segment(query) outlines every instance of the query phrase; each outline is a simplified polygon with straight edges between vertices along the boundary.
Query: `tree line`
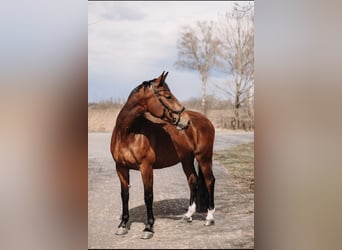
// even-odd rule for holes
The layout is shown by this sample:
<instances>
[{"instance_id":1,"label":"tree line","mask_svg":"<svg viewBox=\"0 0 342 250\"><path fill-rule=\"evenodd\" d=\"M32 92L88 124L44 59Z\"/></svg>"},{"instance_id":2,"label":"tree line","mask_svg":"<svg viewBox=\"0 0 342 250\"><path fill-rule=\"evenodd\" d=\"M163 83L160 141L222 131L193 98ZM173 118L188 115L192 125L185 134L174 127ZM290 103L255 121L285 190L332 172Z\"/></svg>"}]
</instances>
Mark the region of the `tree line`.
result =
<instances>
[{"instance_id":1,"label":"tree line","mask_svg":"<svg viewBox=\"0 0 342 250\"><path fill-rule=\"evenodd\" d=\"M227 13L216 22L212 21L199 21L192 25L187 25L182 27L179 38L177 42L178 58L175 64L178 68L196 71L200 74L202 85L202 89L201 106L203 114L206 115L208 106L206 91L209 77L214 69L228 76L224 82L211 82L215 87L233 101L234 118L231 125L235 129L242 128L241 116L242 112L246 113L250 121L254 121L254 3L239 3L235 2L232 11Z\"/></svg>"}]
</instances>

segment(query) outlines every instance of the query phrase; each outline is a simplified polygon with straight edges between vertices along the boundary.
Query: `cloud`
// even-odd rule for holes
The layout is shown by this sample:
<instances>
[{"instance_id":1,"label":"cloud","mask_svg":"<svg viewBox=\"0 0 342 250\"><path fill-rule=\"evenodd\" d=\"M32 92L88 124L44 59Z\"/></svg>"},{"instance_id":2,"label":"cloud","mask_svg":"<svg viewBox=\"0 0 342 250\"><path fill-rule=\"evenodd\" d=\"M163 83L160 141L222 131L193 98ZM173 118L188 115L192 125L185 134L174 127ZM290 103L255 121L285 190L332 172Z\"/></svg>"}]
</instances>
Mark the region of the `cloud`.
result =
<instances>
[{"instance_id":1,"label":"cloud","mask_svg":"<svg viewBox=\"0 0 342 250\"><path fill-rule=\"evenodd\" d=\"M93 99L113 97L127 93L134 87L142 81L151 79L157 76L164 70L170 71L170 80L174 77L175 91L181 89L180 94L184 98L200 93L200 79L197 72L183 72L175 69L174 64L177 58L177 41L180 29L184 25L192 25L199 20L217 20L219 14L228 11L234 3L225 1L191 2L176 1L170 2L151 2L144 1L140 2L89 2L88 21L94 25L88 25L89 98ZM177 86L186 79L188 83L186 88ZM109 82L117 84L114 89Z\"/></svg>"},{"instance_id":2,"label":"cloud","mask_svg":"<svg viewBox=\"0 0 342 250\"><path fill-rule=\"evenodd\" d=\"M107 5L109 6L104 5L102 6L106 6L102 9L102 12L101 17L102 17L107 20L143 20L146 15L142 10L138 8L134 8L132 1L131 3L118 2L113 5Z\"/></svg>"}]
</instances>

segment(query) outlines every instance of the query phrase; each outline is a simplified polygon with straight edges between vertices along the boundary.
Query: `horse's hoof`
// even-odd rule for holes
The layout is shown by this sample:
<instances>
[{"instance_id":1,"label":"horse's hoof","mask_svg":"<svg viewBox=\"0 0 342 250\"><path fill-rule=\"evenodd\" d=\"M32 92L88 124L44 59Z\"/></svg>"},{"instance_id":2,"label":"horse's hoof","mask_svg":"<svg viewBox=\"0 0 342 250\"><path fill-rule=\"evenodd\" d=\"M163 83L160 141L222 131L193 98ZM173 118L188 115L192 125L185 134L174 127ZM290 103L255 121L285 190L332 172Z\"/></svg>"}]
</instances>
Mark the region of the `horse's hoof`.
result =
<instances>
[{"instance_id":1,"label":"horse's hoof","mask_svg":"<svg viewBox=\"0 0 342 250\"><path fill-rule=\"evenodd\" d=\"M215 224L215 221L213 220L206 220L204 225L207 226L211 226Z\"/></svg>"},{"instance_id":2,"label":"horse's hoof","mask_svg":"<svg viewBox=\"0 0 342 250\"><path fill-rule=\"evenodd\" d=\"M154 233L149 231L144 231L142 236L141 239L148 239L152 238Z\"/></svg>"},{"instance_id":3,"label":"horse's hoof","mask_svg":"<svg viewBox=\"0 0 342 250\"><path fill-rule=\"evenodd\" d=\"M124 235L128 233L128 229L123 227L119 227L116 233L114 234L119 235Z\"/></svg>"},{"instance_id":4,"label":"horse's hoof","mask_svg":"<svg viewBox=\"0 0 342 250\"><path fill-rule=\"evenodd\" d=\"M181 222L188 222L188 223L192 222L192 217L183 216L181 220Z\"/></svg>"}]
</instances>

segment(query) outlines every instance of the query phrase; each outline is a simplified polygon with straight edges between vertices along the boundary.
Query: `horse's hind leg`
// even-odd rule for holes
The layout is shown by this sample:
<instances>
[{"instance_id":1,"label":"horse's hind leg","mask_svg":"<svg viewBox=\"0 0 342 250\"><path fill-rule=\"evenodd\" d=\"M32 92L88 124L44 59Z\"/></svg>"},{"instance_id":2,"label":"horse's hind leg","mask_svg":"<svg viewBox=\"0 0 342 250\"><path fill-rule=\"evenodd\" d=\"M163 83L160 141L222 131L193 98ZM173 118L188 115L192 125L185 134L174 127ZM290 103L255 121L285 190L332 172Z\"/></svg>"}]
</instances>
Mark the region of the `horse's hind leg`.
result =
<instances>
[{"instance_id":1,"label":"horse's hind leg","mask_svg":"<svg viewBox=\"0 0 342 250\"><path fill-rule=\"evenodd\" d=\"M182 164L183 170L187 178L188 183L190 190L190 198L189 207L187 213L184 215L183 220L189 222L193 221L192 220L192 216L196 211L196 203L197 183L197 175L194 166L194 157L190 157L182 161Z\"/></svg>"},{"instance_id":2,"label":"horse's hind leg","mask_svg":"<svg viewBox=\"0 0 342 250\"><path fill-rule=\"evenodd\" d=\"M208 205L209 203L207 218L206 216L206 221L205 225L207 226L215 224L214 223L214 215L215 209L214 198L214 194L215 178L212 171L212 162L211 158L203 158L198 160L199 164L199 171L202 171L204 179L205 184L208 191Z\"/></svg>"},{"instance_id":3,"label":"horse's hind leg","mask_svg":"<svg viewBox=\"0 0 342 250\"><path fill-rule=\"evenodd\" d=\"M117 164L116 167L117 173L120 180L121 186L121 192L122 208L122 212L121 221L118 227L118 229L116 233L118 235L122 235L128 233L127 224L129 217L128 205L129 197L129 169L124 167L124 166Z\"/></svg>"}]
</instances>

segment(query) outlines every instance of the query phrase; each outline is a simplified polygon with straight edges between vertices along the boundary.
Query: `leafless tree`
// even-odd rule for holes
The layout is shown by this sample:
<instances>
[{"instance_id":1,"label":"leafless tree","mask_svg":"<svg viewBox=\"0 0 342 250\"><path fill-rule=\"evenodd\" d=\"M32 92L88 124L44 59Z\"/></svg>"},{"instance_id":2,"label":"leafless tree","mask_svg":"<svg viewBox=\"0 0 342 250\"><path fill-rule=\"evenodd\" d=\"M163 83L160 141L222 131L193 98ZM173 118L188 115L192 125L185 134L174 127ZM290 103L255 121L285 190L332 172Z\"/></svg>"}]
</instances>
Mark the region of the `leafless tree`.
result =
<instances>
[{"instance_id":1,"label":"leafless tree","mask_svg":"<svg viewBox=\"0 0 342 250\"><path fill-rule=\"evenodd\" d=\"M178 59L175 64L180 68L185 69L195 70L199 72L201 77L202 83L202 109L205 116L206 114L206 90L207 82L210 70L216 65L217 61L217 56L219 52L218 48L220 41L215 37L214 30L214 23L205 21L198 21L194 27L189 26L185 26L182 28L180 37L178 40L177 49L178 47Z\"/></svg>"},{"instance_id":2,"label":"leafless tree","mask_svg":"<svg viewBox=\"0 0 342 250\"><path fill-rule=\"evenodd\" d=\"M244 4L235 3L232 13L227 13L219 25L219 31L221 43L219 56L221 60L221 70L234 78L228 81L225 87L221 87L224 92L234 99L234 105L235 123L233 124L234 128L240 128L241 126L240 114L241 106L246 106L245 108L250 119L250 120L254 120L254 109L253 111L254 101L254 5L250 3Z\"/></svg>"}]
</instances>

